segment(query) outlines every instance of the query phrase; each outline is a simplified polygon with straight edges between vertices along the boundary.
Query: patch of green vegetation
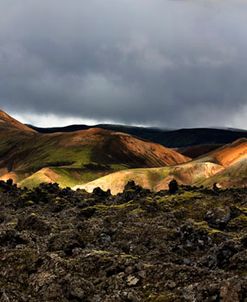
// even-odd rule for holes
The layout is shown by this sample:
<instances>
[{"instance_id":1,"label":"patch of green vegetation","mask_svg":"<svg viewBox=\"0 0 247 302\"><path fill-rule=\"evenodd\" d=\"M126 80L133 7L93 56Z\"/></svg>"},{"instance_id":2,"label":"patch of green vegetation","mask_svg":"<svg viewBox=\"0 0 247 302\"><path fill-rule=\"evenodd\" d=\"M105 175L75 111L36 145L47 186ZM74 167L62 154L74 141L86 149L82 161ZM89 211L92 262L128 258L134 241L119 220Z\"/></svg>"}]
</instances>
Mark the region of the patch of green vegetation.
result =
<instances>
[{"instance_id":1,"label":"patch of green vegetation","mask_svg":"<svg viewBox=\"0 0 247 302\"><path fill-rule=\"evenodd\" d=\"M91 181L103 175L104 174L96 171L91 171L93 172L87 171L85 173L84 169L66 168L53 168L52 170L58 175L58 179L57 181L61 187L65 187L67 186L72 187L77 185L80 184Z\"/></svg>"},{"instance_id":2,"label":"patch of green vegetation","mask_svg":"<svg viewBox=\"0 0 247 302\"><path fill-rule=\"evenodd\" d=\"M103 250L92 250L91 253L97 255L110 255L111 253L109 251Z\"/></svg>"},{"instance_id":3,"label":"patch of green vegetation","mask_svg":"<svg viewBox=\"0 0 247 302\"><path fill-rule=\"evenodd\" d=\"M119 171L124 170L130 168L126 165L122 164L111 164L110 166L112 171Z\"/></svg>"},{"instance_id":4,"label":"patch of green vegetation","mask_svg":"<svg viewBox=\"0 0 247 302\"><path fill-rule=\"evenodd\" d=\"M66 147L58 145L56 137L50 137L44 139L34 139L32 143L32 150L36 150L31 152L30 146L23 146L24 151L26 149L26 154L22 159L21 168L25 173L33 176L29 177L26 179L22 178L20 185L29 187L30 188L37 186L39 183L47 181L46 177L38 173L35 173L43 168L49 168L57 174L56 182L62 187L71 187L92 181L105 175L113 172L128 168L126 165L118 164L113 164L109 166L109 171L105 170L90 170L85 168L85 165L92 163L91 158L93 150L91 146L70 146Z\"/></svg>"},{"instance_id":5,"label":"patch of green vegetation","mask_svg":"<svg viewBox=\"0 0 247 302\"><path fill-rule=\"evenodd\" d=\"M153 188L161 181L166 177L170 174L169 173L170 169L168 168L164 168L155 170L151 169L147 170L147 176L151 187Z\"/></svg>"},{"instance_id":6,"label":"patch of green vegetation","mask_svg":"<svg viewBox=\"0 0 247 302\"><path fill-rule=\"evenodd\" d=\"M112 258L113 254L109 251L105 250L98 250L94 249L92 250L91 250L90 254L93 255L102 256L108 258ZM135 260L139 258L137 257L129 254L123 253L119 254L118 256L124 259L133 259Z\"/></svg>"},{"instance_id":7,"label":"patch of green vegetation","mask_svg":"<svg viewBox=\"0 0 247 302\"><path fill-rule=\"evenodd\" d=\"M208 223L206 221L202 221L198 222L197 221L193 221L193 225L198 228L207 231L208 234L211 235L219 233L225 233L221 231L220 230L209 227Z\"/></svg>"},{"instance_id":8,"label":"patch of green vegetation","mask_svg":"<svg viewBox=\"0 0 247 302\"><path fill-rule=\"evenodd\" d=\"M175 301L176 297L172 292L163 292L163 293L155 295L156 294L153 294L149 295L149 296L146 301L149 302L171 302Z\"/></svg>"},{"instance_id":9,"label":"patch of green vegetation","mask_svg":"<svg viewBox=\"0 0 247 302\"><path fill-rule=\"evenodd\" d=\"M165 203L172 202L176 202L176 204L180 204L183 206L185 202L190 202L194 199L197 198L201 198L201 193L194 191L186 191L182 192L178 193L180 194L162 196L158 196L157 199L158 203Z\"/></svg>"},{"instance_id":10,"label":"patch of green vegetation","mask_svg":"<svg viewBox=\"0 0 247 302\"><path fill-rule=\"evenodd\" d=\"M63 162L67 160L73 162L72 168L73 167L81 167L85 164L90 162L91 148L83 146L84 147L78 146L66 148L64 147L56 147L58 146L51 144L53 145L40 146L34 149L39 151L33 155L28 159L31 160L32 164L31 168L35 170L37 170L43 167L45 167L49 166L49 163L56 162Z\"/></svg>"},{"instance_id":11,"label":"patch of green vegetation","mask_svg":"<svg viewBox=\"0 0 247 302\"><path fill-rule=\"evenodd\" d=\"M133 202L133 200L130 201L122 204L116 204L111 205L99 204L92 206L86 207L85 210L90 209L95 209L96 211L105 213L106 212L113 209L116 210L120 210L127 209L136 205Z\"/></svg>"},{"instance_id":12,"label":"patch of green vegetation","mask_svg":"<svg viewBox=\"0 0 247 302\"><path fill-rule=\"evenodd\" d=\"M243 215L247 215L247 208L245 207L240 207L240 210L245 214Z\"/></svg>"},{"instance_id":13,"label":"patch of green vegetation","mask_svg":"<svg viewBox=\"0 0 247 302\"><path fill-rule=\"evenodd\" d=\"M229 224L229 228L235 228L239 229L240 228L242 229L247 228L247 216L245 215L241 215L231 220Z\"/></svg>"},{"instance_id":14,"label":"patch of green vegetation","mask_svg":"<svg viewBox=\"0 0 247 302\"><path fill-rule=\"evenodd\" d=\"M135 215L133 216L137 215L137 216L141 214L145 213L145 211L139 207L136 208L129 212L130 215Z\"/></svg>"},{"instance_id":15,"label":"patch of green vegetation","mask_svg":"<svg viewBox=\"0 0 247 302\"><path fill-rule=\"evenodd\" d=\"M92 171L82 168L72 167L74 166L68 167L49 167L50 166L46 167L48 168L55 173L56 177L55 183L56 181L60 186L61 187L75 187L73 186L84 184L106 175L107 174L115 171L109 170L111 171L96 171L92 170ZM47 182L45 175L42 175L42 171L38 171L40 172L35 173L29 177L21 181L19 185L24 186L30 188L34 187L38 185L42 182ZM122 167L119 164L118 168Z\"/></svg>"},{"instance_id":16,"label":"patch of green vegetation","mask_svg":"<svg viewBox=\"0 0 247 302\"><path fill-rule=\"evenodd\" d=\"M178 195L179 199L188 200L190 200L192 198L198 198L202 196L200 192L192 191L187 191L183 192L184 193Z\"/></svg>"},{"instance_id":17,"label":"patch of green vegetation","mask_svg":"<svg viewBox=\"0 0 247 302\"><path fill-rule=\"evenodd\" d=\"M117 210L126 209L133 206L134 204L132 200L130 201L125 203L113 205L106 205L100 204L96 206L93 207L103 210L115 209Z\"/></svg>"},{"instance_id":18,"label":"patch of green vegetation","mask_svg":"<svg viewBox=\"0 0 247 302\"><path fill-rule=\"evenodd\" d=\"M32 188L37 186L44 181L36 174L26 178L19 183L19 186L23 187Z\"/></svg>"}]
</instances>

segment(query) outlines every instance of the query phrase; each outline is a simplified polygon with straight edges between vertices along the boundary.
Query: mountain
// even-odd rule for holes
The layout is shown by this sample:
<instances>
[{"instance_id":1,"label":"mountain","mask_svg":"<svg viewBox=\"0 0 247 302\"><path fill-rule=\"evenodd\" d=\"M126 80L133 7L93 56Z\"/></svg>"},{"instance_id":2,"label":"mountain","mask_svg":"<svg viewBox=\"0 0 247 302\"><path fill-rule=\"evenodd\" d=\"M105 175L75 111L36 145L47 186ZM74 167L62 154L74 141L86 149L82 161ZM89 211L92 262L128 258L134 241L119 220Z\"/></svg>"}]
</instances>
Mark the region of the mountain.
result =
<instances>
[{"instance_id":1,"label":"mountain","mask_svg":"<svg viewBox=\"0 0 247 302\"><path fill-rule=\"evenodd\" d=\"M12 117L5 112L1 110L0 111L0 131L8 130L12 130L30 132L36 132L35 130L23 124Z\"/></svg>"},{"instance_id":2,"label":"mountain","mask_svg":"<svg viewBox=\"0 0 247 302\"><path fill-rule=\"evenodd\" d=\"M217 162L226 168L217 173L212 177L203 181L202 184L206 186L212 186L215 182L220 187L224 187L224 188L236 186L247 186L247 139L240 139L233 143L225 146L211 153L207 156L212 160Z\"/></svg>"},{"instance_id":3,"label":"mountain","mask_svg":"<svg viewBox=\"0 0 247 302\"><path fill-rule=\"evenodd\" d=\"M189 163L173 167L131 169L116 172L100 178L86 184L79 185L74 187L74 189L84 189L89 192L92 192L95 188L99 187L105 191L110 190L113 195L123 192L125 186L128 182L133 180L136 184L142 187L155 191L159 191L168 188L168 184L172 179L176 179L180 184L190 185L195 184L203 179L210 177L222 170L221 166L216 164L210 163L189 162Z\"/></svg>"},{"instance_id":4,"label":"mountain","mask_svg":"<svg viewBox=\"0 0 247 302\"><path fill-rule=\"evenodd\" d=\"M182 163L191 159L173 150L157 144L134 137L124 133L97 128L72 132L41 134L13 119L2 111L2 126L0 129L0 136L1 140L0 149L0 176L3 180L11 176L17 183L30 186L35 185L43 181L56 181L64 186L71 186L82 182L86 182L115 171L129 168L146 167L157 167Z\"/></svg>"},{"instance_id":5,"label":"mountain","mask_svg":"<svg viewBox=\"0 0 247 302\"><path fill-rule=\"evenodd\" d=\"M170 148L181 148L185 147L198 146L199 149L204 145L211 146L211 150L216 148L222 145L230 143L236 140L244 137L247 138L247 130L234 129L200 128L193 128L173 130L154 128L143 127L127 126L123 125L101 124L93 126L81 125L73 125L65 127L49 128L42 128L31 126L35 131L42 133L69 132L88 129L93 128L98 128L120 132L128 133L128 134L144 139L163 145ZM202 148L201 152L205 151ZM201 156L204 153L200 153ZM198 156L197 152L196 156Z\"/></svg>"},{"instance_id":6,"label":"mountain","mask_svg":"<svg viewBox=\"0 0 247 302\"><path fill-rule=\"evenodd\" d=\"M203 155L210 152L223 146L222 144L202 144L200 145L194 145L185 147L177 148L176 149L178 152L193 159Z\"/></svg>"},{"instance_id":7,"label":"mountain","mask_svg":"<svg viewBox=\"0 0 247 302\"><path fill-rule=\"evenodd\" d=\"M30 144L34 136L39 134L34 130L21 123L10 116L6 113L0 109L0 176L5 176L5 178L12 178L16 179L15 173L11 173L13 169L14 162L13 158L15 154L21 150L23 145Z\"/></svg>"},{"instance_id":8,"label":"mountain","mask_svg":"<svg viewBox=\"0 0 247 302\"><path fill-rule=\"evenodd\" d=\"M36 173L25 179L22 183L24 185L36 184L47 179L47 175L52 175L51 182L55 181L64 186L87 181L112 172L128 168L145 167L159 167L169 165L174 165L191 160L189 158L182 155L175 151L154 143L143 141L126 134L96 128L92 129L70 133L62 133L43 135L39 136L35 148L40 153L36 154L31 153L29 157L25 159L24 163L32 162L32 166L36 163ZM47 169L42 168L49 168L49 173L47 173ZM23 158L21 163L23 166Z\"/></svg>"},{"instance_id":9,"label":"mountain","mask_svg":"<svg viewBox=\"0 0 247 302\"><path fill-rule=\"evenodd\" d=\"M247 158L243 158L245 159L240 160L223 170L218 172L212 177L208 179L207 179L201 183L202 185L210 187L215 183L217 183L218 187L224 188L235 187L246 187L247 185Z\"/></svg>"},{"instance_id":10,"label":"mountain","mask_svg":"<svg viewBox=\"0 0 247 302\"><path fill-rule=\"evenodd\" d=\"M105 190L110 188L113 193L121 192L128 181L133 180L144 187L149 188L155 191L166 189L171 179L175 178L180 184L212 186L216 181L221 187L234 186L246 186L246 173L247 139L243 137L247 132L238 130L226 129L193 129L185 129L174 131L154 129L149 129L145 132L147 128L106 125L109 129L91 127L84 130L46 133L42 133L19 122L4 112L0 110L0 179L12 178L15 182L22 186L33 187L42 182L57 182L63 187L85 188L90 191L99 186ZM132 131L148 135L162 132L164 139L170 141L173 135L174 141L169 144L177 145L180 138L180 145L184 145L187 137L189 142L192 142L192 146L171 149L164 146L124 132L115 131L119 128ZM222 141L241 134L243 138L238 139L231 143L222 145ZM209 141L209 132L211 135L210 144L196 144L202 141ZM193 159L180 153L193 154ZM115 130L110 130L111 126L115 127ZM219 138L215 138L218 132Z\"/></svg>"},{"instance_id":11,"label":"mountain","mask_svg":"<svg viewBox=\"0 0 247 302\"><path fill-rule=\"evenodd\" d=\"M176 179L180 184L191 185L203 185L210 186L217 182L223 187L234 186L247 186L246 175L247 145L247 139L241 139L234 142L209 153L195 160L174 166L150 169L133 169L117 172L95 180L83 185L75 187L75 189L84 189L90 192L92 192L94 188L99 187L105 190L110 189L113 194L121 193L127 183L132 180L142 187L157 191L167 188L171 179Z\"/></svg>"},{"instance_id":12,"label":"mountain","mask_svg":"<svg viewBox=\"0 0 247 302\"><path fill-rule=\"evenodd\" d=\"M208 161L216 163L221 165L225 167L227 167L231 165L237 161L239 161L247 157L247 139L243 138L236 141L231 144L228 144L220 148L209 153L205 156L204 156L197 160L199 160Z\"/></svg>"}]
</instances>

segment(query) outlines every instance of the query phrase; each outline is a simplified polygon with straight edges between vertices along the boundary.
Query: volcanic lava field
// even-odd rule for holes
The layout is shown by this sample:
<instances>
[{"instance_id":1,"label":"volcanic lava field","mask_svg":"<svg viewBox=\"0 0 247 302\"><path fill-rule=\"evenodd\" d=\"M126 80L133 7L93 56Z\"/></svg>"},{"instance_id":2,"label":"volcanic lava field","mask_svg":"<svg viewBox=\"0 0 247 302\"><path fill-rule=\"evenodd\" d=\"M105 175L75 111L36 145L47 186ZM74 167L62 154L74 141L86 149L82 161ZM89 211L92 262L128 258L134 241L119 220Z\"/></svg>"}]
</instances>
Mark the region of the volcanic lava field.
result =
<instances>
[{"instance_id":1,"label":"volcanic lava field","mask_svg":"<svg viewBox=\"0 0 247 302\"><path fill-rule=\"evenodd\" d=\"M90 302L145 301L155 302L168 301L246 301L247 297L247 232L247 189L209 189L186 186L179 186L177 191L172 193L167 190L152 192L129 182L122 193L112 196L109 191L105 192L98 188L91 193L82 190L60 189L57 184L42 184L33 189L18 188L11 181L0 183L0 261L1 265L0 276L0 301L86 301Z\"/></svg>"}]
</instances>

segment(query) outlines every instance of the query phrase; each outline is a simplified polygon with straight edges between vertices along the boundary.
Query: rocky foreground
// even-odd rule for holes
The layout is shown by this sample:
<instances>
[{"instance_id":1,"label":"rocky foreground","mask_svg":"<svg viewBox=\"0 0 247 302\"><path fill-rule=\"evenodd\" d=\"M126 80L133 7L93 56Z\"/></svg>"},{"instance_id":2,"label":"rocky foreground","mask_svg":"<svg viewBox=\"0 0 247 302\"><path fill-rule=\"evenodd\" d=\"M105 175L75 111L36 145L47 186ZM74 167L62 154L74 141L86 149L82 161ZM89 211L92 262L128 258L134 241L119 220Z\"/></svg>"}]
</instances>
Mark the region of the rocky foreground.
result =
<instances>
[{"instance_id":1,"label":"rocky foreground","mask_svg":"<svg viewBox=\"0 0 247 302\"><path fill-rule=\"evenodd\" d=\"M42 185L32 190L18 189L10 182L0 184L0 301L76 301L104 302L125 301L133 302L144 301L156 302L173 301L247 301L247 189L209 190L201 188L181 187L175 195L165 191L154 193L129 183L122 194L112 196L96 188L92 194L81 191L73 191L69 189L60 189L56 184Z\"/></svg>"}]
</instances>

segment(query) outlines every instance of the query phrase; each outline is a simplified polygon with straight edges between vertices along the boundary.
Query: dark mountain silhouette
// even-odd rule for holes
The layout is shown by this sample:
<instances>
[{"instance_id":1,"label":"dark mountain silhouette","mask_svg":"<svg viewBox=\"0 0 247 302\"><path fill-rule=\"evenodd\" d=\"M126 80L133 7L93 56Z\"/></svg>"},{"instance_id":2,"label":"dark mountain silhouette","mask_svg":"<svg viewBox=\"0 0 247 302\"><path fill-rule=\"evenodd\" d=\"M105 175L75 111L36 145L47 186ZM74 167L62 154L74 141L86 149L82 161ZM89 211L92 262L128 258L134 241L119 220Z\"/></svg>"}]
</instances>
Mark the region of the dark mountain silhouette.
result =
<instances>
[{"instance_id":1,"label":"dark mountain silhouette","mask_svg":"<svg viewBox=\"0 0 247 302\"><path fill-rule=\"evenodd\" d=\"M171 130L156 128L141 127L120 125L106 124L100 124L95 126L79 125L72 125L64 127L48 128L42 128L33 126L29 126L33 129L41 133L69 132L72 132L80 130L85 130L91 128L98 128L120 132L124 132L129 134L140 138L149 140L167 147L174 148L178 148L191 146L204 145L215 145L215 148L219 147L219 145L227 144L244 137L247 138L247 130L231 129L203 128L190 128L186 129ZM197 152L196 155L200 155L204 153ZM206 150L212 150L210 147Z\"/></svg>"}]
</instances>

